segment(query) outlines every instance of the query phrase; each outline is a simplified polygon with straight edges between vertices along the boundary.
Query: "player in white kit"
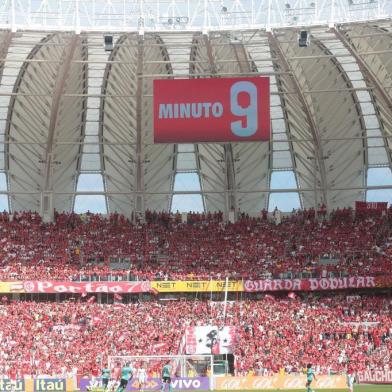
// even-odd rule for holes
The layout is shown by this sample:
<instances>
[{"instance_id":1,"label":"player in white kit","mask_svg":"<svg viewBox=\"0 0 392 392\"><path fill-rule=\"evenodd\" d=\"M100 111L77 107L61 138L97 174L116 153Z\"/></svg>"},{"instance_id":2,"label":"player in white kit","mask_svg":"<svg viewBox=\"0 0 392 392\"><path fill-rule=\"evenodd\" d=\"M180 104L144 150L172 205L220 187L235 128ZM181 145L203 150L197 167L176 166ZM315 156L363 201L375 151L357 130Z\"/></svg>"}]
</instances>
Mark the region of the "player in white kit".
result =
<instances>
[{"instance_id":1,"label":"player in white kit","mask_svg":"<svg viewBox=\"0 0 392 392\"><path fill-rule=\"evenodd\" d=\"M147 381L147 371L145 368L145 364L142 364L140 368L138 369L137 374L138 381L140 390L143 391L145 385Z\"/></svg>"}]
</instances>

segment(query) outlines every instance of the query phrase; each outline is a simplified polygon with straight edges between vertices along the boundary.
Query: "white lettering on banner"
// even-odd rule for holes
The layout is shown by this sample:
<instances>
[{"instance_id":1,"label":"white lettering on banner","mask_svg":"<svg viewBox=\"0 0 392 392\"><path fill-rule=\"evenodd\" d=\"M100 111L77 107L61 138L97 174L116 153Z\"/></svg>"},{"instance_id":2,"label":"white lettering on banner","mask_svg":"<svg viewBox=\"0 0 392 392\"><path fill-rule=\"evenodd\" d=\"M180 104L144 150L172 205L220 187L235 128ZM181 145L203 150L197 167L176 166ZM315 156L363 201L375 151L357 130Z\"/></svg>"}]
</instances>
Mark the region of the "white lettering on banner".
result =
<instances>
[{"instance_id":1,"label":"white lettering on banner","mask_svg":"<svg viewBox=\"0 0 392 392\"><path fill-rule=\"evenodd\" d=\"M308 290L312 291L323 290L331 290L353 288L371 288L376 287L375 277L348 277L343 278L324 278L316 279L318 278L302 279L281 279L271 280L269 279L253 281L244 281L244 287L245 291L255 292L260 291L277 291L284 290L288 291L295 290Z\"/></svg>"},{"instance_id":2,"label":"white lettering on banner","mask_svg":"<svg viewBox=\"0 0 392 392\"><path fill-rule=\"evenodd\" d=\"M241 120L235 121L231 123L231 130L234 135L242 137L248 137L254 135L257 131L258 125L257 88L255 84L249 81L240 81L233 84L230 91L230 99L231 113L238 117L243 117L245 121ZM239 95L242 93L248 94L249 100L249 104L247 107L243 107L239 102Z\"/></svg>"},{"instance_id":3,"label":"white lettering on banner","mask_svg":"<svg viewBox=\"0 0 392 392\"><path fill-rule=\"evenodd\" d=\"M24 289L26 292L49 293L116 293L139 292L144 292L149 291L151 287L149 282L144 282L143 284L137 283L97 283L81 283L45 281L32 281L24 283Z\"/></svg>"},{"instance_id":4,"label":"white lettering on banner","mask_svg":"<svg viewBox=\"0 0 392 392\"><path fill-rule=\"evenodd\" d=\"M376 370L374 371L366 371L358 372L358 378L360 383L386 383L384 384L392 383L392 370Z\"/></svg>"},{"instance_id":5,"label":"white lettering on banner","mask_svg":"<svg viewBox=\"0 0 392 392\"><path fill-rule=\"evenodd\" d=\"M293 281L293 285L292 290L300 290L301 288L301 280L297 279L294 279Z\"/></svg>"},{"instance_id":6,"label":"white lettering on banner","mask_svg":"<svg viewBox=\"0 0 392 392\"><path fill-rule=\"evenodd\" d=\"M264 377L266 378L259 378L255 379L252 383L252 389L272 389L276 383L276 379L274 378L270 378Z\"/></svg>"},{"instance_id":7,"label":"white lettering on banner","mask_svg":"<svg viewBox=\"0 0 392 392\"><path fill-rule=\"evenodd\" d=\"M222 384L221 389L226 390L233 390L240 389L244 381L246 381L246 379L243 379L238 378L230 380L225 380Z\"/></svg>"},{"instance_id":8,"label":"white lettering on banner","mask_svg":"<svg viewBox=\"0 0 392 392\"><path fill-rule=\"evenodd\" d=\"M366 287L374 287L376 286L375 279L374 277L366 277Z\"/></svg>"},{"instance_id":9,"label":"white lettering on banner","mask_svg":"<svg viewBox=\"0 0 392 392\"><path fill-rule=\"evenodd\" d=\"M196 103L177 103L159 104L159 119L179 119L208 118L213 117L218 118L223 115L223 106L221 102L200 102Z\"/></svg>"},{"instance_id":10,"label":"white lettering on banner","mask_svg":"<svg viewBox=\"0 0 392 392\"><path fill-rule=\"evenodd\" d=\"M310 290L312 291L317 289L318 287L318 280L316 279L309 279L310 285Z\"/></svg>"},{"instance_id":11,"label":"white lettering on banner","mask_svg":"<svg viewBox=\"0 0 392 392\"><path fill-rule=\"evenodd\" d=\"M195 379L195 380L190 379L188 380L176 379L171 382L171 385L174 390L175 389L179 388L180 389L196 389L200 388L201 385L200 380Z\"/></svg>"},{"instance_id":12,"label":"white lettering on banner","mask_svg":"<svg viewBox=\"0 0 392 392\"><path fill-rule=\"evenodd\" d=\"M369 287L367 288L375 287L374 277L351 277L349 278L332 278L314 279L310 279L310 290L322 290L339 289L352 288L356 288Z\"/></svg>"},{"instance_id":13,"label":"white lettering on banner","mask_svg":"<svg viewBox=\"0 0 392 392\"><path fill-rule=\"evenodd\" d=\"M319 388L334 388L335 386L335 384L334 379L330 378L326 378L322 379L317 379L316 383L316 387Z\"/></svg>"},{"instance_id":14,"label":"white lettering on banner","mask_svg":"<svg viewBox=\"0 0 392 392\"><path fill-rule=\"evenodd\" d=\"M274 283L274 290L282 290L282 281L280 280L275 280Z\"/></svg>"},{"instance_id":15,"label":"white lettering on banner","mask_svg":"<svg viewBox=\"0 0 392 392\"><path fill-rule=\"evenodd\" d=\"M303 388L304 386L303 380L300 378L292 378L284 381L283 389L296 389Z\"/></svg>"},{"instance_id":16,"label":"white lettering on banner","mask_svg":"<svg viewBox=\"0 0 392 392\"><path fill-rule=\"evenodd\" d=\"M37 286L38 292L46 292L46 289L51 288L53 285L49 282L38 282Z\"/></svg>"}]
</instances>

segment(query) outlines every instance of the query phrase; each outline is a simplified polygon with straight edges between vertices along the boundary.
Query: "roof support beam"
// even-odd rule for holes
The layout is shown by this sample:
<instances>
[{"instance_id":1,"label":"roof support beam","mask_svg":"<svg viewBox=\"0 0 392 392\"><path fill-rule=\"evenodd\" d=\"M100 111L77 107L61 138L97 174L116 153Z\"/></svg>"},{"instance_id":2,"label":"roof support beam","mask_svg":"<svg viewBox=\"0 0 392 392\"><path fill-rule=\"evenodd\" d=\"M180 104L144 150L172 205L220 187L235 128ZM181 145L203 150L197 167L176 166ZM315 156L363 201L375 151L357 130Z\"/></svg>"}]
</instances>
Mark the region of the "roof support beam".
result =
<instances>
[{"instance_id":1,"label":"roof support beam","mask_svg":"<svg viewBox=\"0 0 392 392\"><path fill-rule=\"evenodd\" d=\"M237 210L237 205L235 191L236 187L235 180L235 170L234 165L233 152L231 143L223 144L224 153L223 160L224 164L225 178L225 203L224 214L225 220L229 220L229 211L234 211L236 216ZM218 78L217 68L213 54L211 42L208 35L204 33L203 38L204 44L206 48L209 65L211 74Z\"/></svg>"},{"instance_id":2,"label":"roof support beam","mask_svg":"<svg viewBox=\"0 0 392 392\"><path fill-rule=\"evenodd\" d=\"M0 74L0 81L2 78L5 64L8 51L11 44L14 33L12 32L7 32L1 44L0 49L0 55L3 60L1 61ZM4 155L4 161L7 162L8 160L6 157L6 152L7 150L4 145L4 149L2 154ZM9 165L5 165L4 167L6 171L7 175L7 179L8 177L8 169ZM10 210L11 206L9 198L8 199L8 210ZM6 140L6 138L4 138L4 143Z\"/></svg>"},{"instance_id":3,"label":"roof support beam","mask_svg":"<svg viewBox=\"0 0 392 392\"><path fill-rule=\"evenodd\" d=\"M313 141L314 147L314 170L313 177L314 175L315 209L320 201L324 203L328 206L327 191L327 179L324 159L318 127L312 115L311 110L304 94L292 68L281 47L279 42L271 32L267 32L268 38L271 47L275 52L277 58L285 72L288 72L290 78L294 89L304 111ZM319 194L316 187L317 183L317 171L319 171L321 190L321 200L319 200Z\"/></svg>"},{"instance_id":4,"label":"roof support beam","mask_svg":"<svg viewBox=\"0 0 392 392\"><path fill-rule=\"evenodd\" d=\"M144 46L144 36L138 34L137 38L138 42L137 69L136 68L137 76L136 105L136 165L135 188L136 192L134 202L134 212L133 216L135 220L137 213L142 219L144 216L144 201L145 197L144 192L143 154L142 135L143 130L142 127L142 111L143 89L143 68Z\"/></svg>"},{"instance_id":5,"label":"roof support beam","mask_svg":"<svg viewBox=\"0 0 392 392\"><path fill-rule=\"evenodd\" d=\"M71 64L75 51L80 39L80 35L73 35L69 44L64 50L65 55L62 63L59 69L54 88L52 98L52 103L49 123L47 143L44 160L45 165L42 192L41 213L45 220L51 221L53 218L53 199L51 202L47 201L46 196L53 198L53 166L55 162L53 159L53 151L55 136L56 125L59 112L60 103L67 78L70 72Z\"/></svg>"},{"instance_id":6,"label":"roof support beam","mask_svg":"<svg viewBox=\"0 0 392 392\"><path fill-rule=\"evenodd\" d=\"M347 38L340 30L336 28L332 28L332 30L335 35L342 43L356 61L364 77L365 80L369 86L369 84L373 86L372 94L377 98L378 105L383 105L387 112L392 113L392 98L378 78L376 77L367 63L356 50L355 48ZM392 171L392 153L389 147L389 141L386 135L383 122L380 113L377 113L377 116L379 120L380 126L382 129L383 138L385 146L389 164ZM378 111L375 104L376 113Z\"/></svg>"}]
</instances>

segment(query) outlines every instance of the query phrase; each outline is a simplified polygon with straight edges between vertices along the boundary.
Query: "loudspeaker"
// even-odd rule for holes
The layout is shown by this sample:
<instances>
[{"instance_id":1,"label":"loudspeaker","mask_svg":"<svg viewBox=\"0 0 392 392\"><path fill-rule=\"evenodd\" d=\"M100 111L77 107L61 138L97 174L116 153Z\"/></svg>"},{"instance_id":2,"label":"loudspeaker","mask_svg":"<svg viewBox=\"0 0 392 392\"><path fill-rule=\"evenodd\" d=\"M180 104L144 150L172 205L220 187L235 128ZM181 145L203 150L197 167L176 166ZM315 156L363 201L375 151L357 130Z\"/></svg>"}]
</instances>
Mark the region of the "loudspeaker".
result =
<instances>
[{"instance_id":1,"label":"loudspeaker","mask_svg":"<svg viewBox=\"0 0 392 392\"><path fill-rule=\"evenodd\" d=\"M104 45L105 51L112 51L113 49L113 36L109 35L105 35L104 38Z\"/></svg>"},{"instance_id":2,"label":"loudspeaker","mask_svg":"<svg viewBox=\"0 0 392 392\"><path fill-rule=\"evenodd\" d=\"M300 31L298 38L298 41L299 47L305 47L309 46L309 35L307 31Z\"/></svg>"}]
</instances>

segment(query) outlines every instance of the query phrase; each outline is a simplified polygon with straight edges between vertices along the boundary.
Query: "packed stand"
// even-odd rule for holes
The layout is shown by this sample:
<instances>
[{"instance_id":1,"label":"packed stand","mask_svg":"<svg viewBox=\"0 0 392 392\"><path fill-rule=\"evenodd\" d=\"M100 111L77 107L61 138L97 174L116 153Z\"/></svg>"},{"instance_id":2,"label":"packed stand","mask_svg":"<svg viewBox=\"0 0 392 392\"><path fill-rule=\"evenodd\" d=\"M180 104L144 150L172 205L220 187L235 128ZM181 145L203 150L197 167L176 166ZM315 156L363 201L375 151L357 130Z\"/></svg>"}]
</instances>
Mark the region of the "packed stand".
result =
<instances>
[{"instance_id":1,"label":"packed stand","mask_svg":"<svg viewBox=\"0 0 392 392\"><path fill-rule=\"evenodd\" d=\"M392 304L390 296L351 296L335 295L321 297L311 296L306 299L275 298L269 295L261 299L230 303L227 308L226 320L223 320L224 304L198 300L192 301L154 301L128 304L102 305L94 303L13 302L0 304L0 374L13 378L28 375L70 375L89 376L99 373L102 364L106 365L108 356L177 354L186 327L203 325L236 326L236 337L234 347L236 375L254 374L263 375L284 371L289 373L301 371L306 363L314 363L317 372L324 374L371 369L392 369Z\"/></svg>"},{"instance_id":2,"label":"packed stand","mask_svg":"<svg viewBox=\"0 0 392 392\"><path fill-rule=\"evenodd\" d=\"M183 223L181 215L146 212L146 223L133 223L121 215L113 214L108 217L97 215L56 214L55 224L44 224L37 213L0 214L0 280L96 280L118 275L124 280L180 280L222 278L227 277L236 278L291 277L287 273L295 274L306 273L316 276L327 276L330 272L339 275L377 275L391 270L392 240L390 216L366 216L356 217L350 209L335 211L330 219L316 219L313 210L296 212L289 217L282 217L280 225L262 213L258 219L241 214L236 223L223 223L221 214L188 214L188 223ZM111 260L126 260L124 270L112 271Z\"/></svg>"}]
</instances>

